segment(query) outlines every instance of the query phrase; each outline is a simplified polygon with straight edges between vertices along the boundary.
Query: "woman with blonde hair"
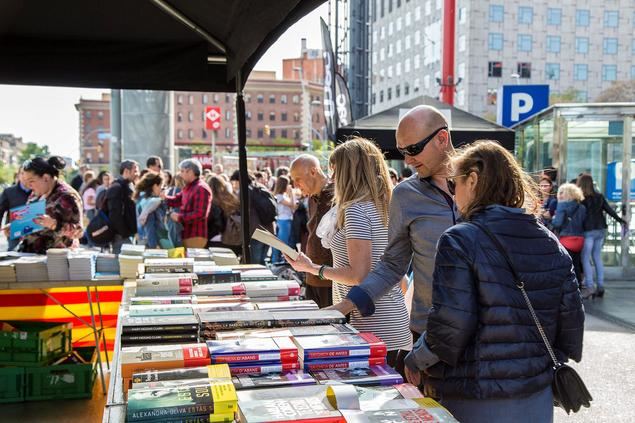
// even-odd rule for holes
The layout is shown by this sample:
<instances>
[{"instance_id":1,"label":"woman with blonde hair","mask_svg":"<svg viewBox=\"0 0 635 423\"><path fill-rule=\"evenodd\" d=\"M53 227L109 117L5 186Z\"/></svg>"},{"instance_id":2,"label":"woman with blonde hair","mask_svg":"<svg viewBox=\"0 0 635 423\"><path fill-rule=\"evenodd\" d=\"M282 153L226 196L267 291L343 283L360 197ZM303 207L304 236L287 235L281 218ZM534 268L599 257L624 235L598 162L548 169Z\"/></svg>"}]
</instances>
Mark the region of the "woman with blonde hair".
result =
<instances>
[{"instance_id":1,"label":"woman with blonde hair","mask_svg":"<svg viewBox=\"0 0 635 423\"><path fill-rule=\"evenodd\" d=\"M574 184L570 183L565 183L559 187L557 197L558 202L555 214L552 221L552 227L558 233L560 241L567 250L571 256L575 270L578 282L582 288L582 269L581 254L584 244L584 223L586 216L586 208L582 203L584 196L581 189Z\"/></svg>"},{"instance_id":2,"label":"woman with blonde hair","mask_svg":"<svg viewBox=\"0 0 635 423\"><path fill-rule=\"evenodd\" d=\"M392 186L387 167L380 149L370 141L362 138L354 138L338 146L330 156L329 163L334 184L334 208L325 215L317 230L318 235L322 234L322 244L331 250L333 258L333 267L314 263L302 253L296 261L286 258L295 270L310 273L324 279L333 280L333 302L337 303L345 299L351 287L358 285L376 265L388 242L388 210L392 192ZM410 348L412 337L409 327L409 318L400 286L394 286L376 305L376 311L372 316L364 317L356 310L350 314L350 323L360 331L374 333L386 343L388 352L388 364L394 367L399 364L404 354L399 352Z\"/></svg>"},{"instance_id":3,"label":"woman with blonde hair","mask_svg":"<svg viewBox=\"0 0 635 423\"><path fill-rule=\"evenodd\" d=\"M418 340L405 360L407 379L418 386L424 373L424 395L438 399L461 423L500 422L553 422L553 395L551 385L554 373L551 349L559 360L581 360L584 314L571 259L554 235L539 222L535 214L523 208L526 203L540 206L535 182L523 172L511 153L493 141L479 141L458 151L451 159L452 174L447 179L448 188L463 219L460 223L446 230L438 241L434 268L432 303L425 332Z\"/></svg>"}]
</instances>

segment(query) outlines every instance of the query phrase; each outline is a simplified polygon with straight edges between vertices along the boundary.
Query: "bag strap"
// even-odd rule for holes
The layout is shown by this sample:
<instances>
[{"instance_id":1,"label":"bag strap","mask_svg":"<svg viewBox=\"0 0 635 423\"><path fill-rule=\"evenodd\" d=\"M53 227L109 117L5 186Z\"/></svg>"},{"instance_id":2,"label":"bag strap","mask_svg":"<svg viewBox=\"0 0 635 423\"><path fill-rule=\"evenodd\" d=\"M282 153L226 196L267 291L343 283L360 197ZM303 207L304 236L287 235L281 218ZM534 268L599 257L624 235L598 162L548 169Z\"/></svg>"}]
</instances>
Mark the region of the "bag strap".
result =
<instances>
[{"instance_id":1,"label":"bag strap","mask_svg":"<svg viewBox=\"0 0 635 423\"><path fill-rule=\"evenodd\" d=\"M512 273L516 285L520 290L541 337L556 368L560 367L562 364L558 361L540 322L538 318L527 294L524 288L524 283L520 277L512 263L511 259L499 239L485 225L473 221L469 222L481 229L492 241L507 263Z\"/></svg>"}]
</instances>

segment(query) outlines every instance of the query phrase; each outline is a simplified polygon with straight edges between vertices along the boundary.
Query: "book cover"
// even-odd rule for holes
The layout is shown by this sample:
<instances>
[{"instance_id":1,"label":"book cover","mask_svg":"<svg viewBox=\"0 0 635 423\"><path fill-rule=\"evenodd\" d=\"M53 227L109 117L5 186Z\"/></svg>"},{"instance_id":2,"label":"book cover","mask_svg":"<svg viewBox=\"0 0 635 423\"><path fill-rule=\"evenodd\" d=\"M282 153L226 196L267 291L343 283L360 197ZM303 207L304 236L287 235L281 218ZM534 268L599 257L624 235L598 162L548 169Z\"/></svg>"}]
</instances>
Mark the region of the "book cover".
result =
<instances>
[{"instance_id":1,"label":"book cover","mask_svg":"<svg viewBox=\"0 0 635 423\"><path fill-rule=\"evenodd\" d=\"M180 380L193 379L231 379L231 374L229 368L226 364L216 364L197 367L163 370L150 370L141 372L137 372L132 375L132 383L143 383Z\"/></svg>"},{"instance_id":2,"label":"book cover","mask_svg":"<svg viewBox=\"0 0 635 423\"><path fill-rule=\"evenodd\" d=\"M153 316L142 316L138 317L122 316L122 334L166 332L173 333L197 333L199 329L199 320L194 316L163 316L159 317Z\"/></svg>"},{"instance_id":3,"label":"book cover","mask_svg":"<svg viewBox=\"0 0 635 423\"><path fill-rule=\"evenodd\" d=\"M182 386L170 388L128 390L127 421L143 421L205 414L222 413L231 413L237 411L237 401L236 392L231 381L209 383L205 386Z\"/></svg>"},{"instance_id":4,"label":"book cover","mask_svg":"<svg viewBox=\"0 0 635 423\"><path fill-rule=\"evenodd\" d=\"M228 331L229 332L219 332L215 334L215 339L221 340L245 338L267 338L277 336L295 336L293 337L312 335L347 333L358 333L357 330L348 324L333 324L329 325L303 326L280 328L252 329Z\"/></svg>"},{"instance_id":5,"label":"book cover","mask_svg":"<svg viewBox=\"0 0 635 423\"><path fill-rule=\"evenodd\" d=\"M121 373L123 378L131 378L133 373L151 368L156 369L195 367L205 365L210 363L209 352L205 344L177 344L175 345L149 345L130 347L122 347L120 355L121 365Z\"/></svg>"},{"instance_id":6,"label":"book cover","mask_svg":"<svg viewBox=\"0 0 635 423\"><path fill-rule=\"evenodd\" d=\"M390 408L376 410L363 411L361 410L341 410L348 423L384 423L388 422L393 423L459 423L448 411L443 408L433 408L421 407L416 403L411 400L394 400L385 405Z\"/></svg>"},{"instance_id":7,"label":"book cover","mask_svg":"<svg viewBox=\"0 0 635 423\"><path fill-rule=\"evenodd\" d=\"M300 356L305 360L309 360L342 357L385 357L387 353L386 344L377 337L371 333L360 333L358 334L342 334L328 335L306 336L299 337L295 339Z\"/></svg>"},{"instance_id":8,"label":"book cover","mask_svg":"<svg viewBox=\"0 0 635 423\"><path fill-rule=\"evenodd\" d=\"M38 232L44 229L41 225L35 223L33 219L45 214L46 200L41 200L33 202L21 206L12 208L9 212L10 226L10 239L12 240L19 239L29 234Z\"/></svg>"},{"instance_id":9,"label":"book cover","mask_svg":"<svg viewBox=\"0 0 635 423\"><path fill-rule=\"evenodd\" d=\"M320 310L307 310L287 312L270 312L273 316L275 326L279 327L302 326L309 326L335 324L346 324L346 317L338 311L322 309Z\"/></svg>"},{"instance_id":10,"label":"book cover","mask_svg":"<svg viewBox=\"0 0 635 423\"><path fill-rule=\"evenodd\" d=\"M275 280L273 281L249 282L244 283L247 295L257 300L258 297L285 296L299 296L301 289L297 281L285 280Z\"/></svg>"},{"instance_id":11,"label":"book cover","mask_svg":"<svg viewBox=\"0 0 635 423\"><path fill-rule=\"evenodd\" d=\"M166 316L193 315L194 312L191 304L161 304L157 305L131 305L128 310L129 316L133 317L144 316Z\"/></svg>"},{"instance_id":12,"label":"book cover","mask_svg":"<svg viewBox=\"0 0 635 423\"><path fill-rule=\"evenodd\" d=\"M198 295L194 295L193 298L193 303L198 304L207 304L230 303L241 303L250 302L250 298L245 295L230 295L216 296Z\"/></svg>"},{"instance_id":13,"label":"book cover","mask_svg":"<svg viewBox=\"0 0 635 423\"><path fill-rule=\"evenodd\" d=\"M314 372L319 370L332 369L348 369L367 368L372 366L385 365L386 361L385 357L365 358L338 358L318 360L305 361L300 358L300 362L304 371Z\"/></svg>"},{"instance_id":14,"label":"book cover","mask_svg":"<svg viewBox=\"0 0 635 423\"><path fill-rule=\"evenodd\" d=\"M199 317L201 322L201 329L208 331L216 331L237 329L246 328L262 328L271 327L273 323L273 318L272 314L266 311L238 311L230 313L219 312L205 313L199 313Z\"/></svg>"},{"instance_id":15,"label":"book cover","mask_svg":"<svg viewBox=\"0 0 635 423\"><path fill-rule=\"evenodd\" d=\"M239 375L232 378L236 390L254 389L278 387L307 385L316 384L316 380L311 375L300 370L296 370L292 371L279 373L272 373L260 375Z\"/></svg>"},{"instance_id":16,"label":"book cover","mask_svg":"<svg viewBox=\"0 0 635 423\"><path fill-rule=\"evenodd\" d=\"M300 369L300 366L298 362L291 362L287 363L259 364L233 364L229 365L232 376L241 375L258 375L272 373L281 373Z\"/></svg>"},{"instance_id":17,"label":"book cover","mask_svg":"<svg viewBox=\"0 0 635 423\"><path fill-rule=\"evenodd\" d=\"M191 295L193 287L193 279L186 277L173 277L171 278L138 279L136 282L136 296L162 296Z\"/></svg>"},{"instance_id":18,"label":"book cover","mask_svg":"<svg viewBox=\"0 0 635 423\"><path fill-rule=\"evenodd\" d=\"M298 361L298 351L296 346L289 337L278 337L276 338L252 338L224 341L215 340L207 341L212 363L255 363L280 362L285 363Z\"/></svg>"},{"instance_id":19,"label":"book cover","mask_svg":"<svg viewBox=\"0 0 635 423\"><path fill-rule=\"evenodd\" d=\"M241 282L241 272L236 270L216 271L202 271L194 270L198 277L198 284L222 283Z\"/></svg>"},{"instance_id":20,"label":"book cover","mask_svg":"<svg viewBox=\"0 0 635 423\"><path fill-rule=\"evenodd\" d=\"M291 258L292 260L296 260L299 255L297 251L289 246L278 238L273 234L265 229L257 228L252 236L252 238L281 251Z\"/></svg>"},{"instance_id":21,"label":"book cover","mask_svg":"<svg viewBox=\"0 0 635 423\"><path fill-rule=\"evenodd\" d=\"M188 295L183 295L181 296L139 296L131 298L130 305L157 305L180 304L193 304L193 297Z\"/></svg>"},{"instance_id":22,"label":"book cover","mask_svg":"<svg viewBox=\"0 0 635 423\"><path fill-rule=\"evenodd\" d=\"M380 366L373 366L366 368L349 369L347 368L319 370L311 373L318 383L325 384L335 381L338 382L359 385L395 385L403 383L403 379L400 374L388 365L382 365Z\"/></svg>"},{"instance_id":23,"label":"book cover","mask_svg":"<svg viewBox=\"0 0 635 423\"><path fill-rule=\"evenodd\" d=\"M213 284L197 285L193 287L192 293L198 296L211 296L234 295L246 295L246 289L244 283L235 282L233 283L221 283Z\"/></svg>"},{"instance_id":24,"label":"book cover","mask_svg":"<svg viewBox=\"0 0 635 423\"><path fill-rule=\"evenodd\" d=\"M303 310L318 310L319 306L312 300L300 300L298 301L289 301L267 302L259 302L255 303L257 309L262 310L292 311L300 309Z\"/></svg>"},{"instance_id":25,"label":"book cover","mask_svg":"<svg viewBox=\"0 0 635 423\"><path fill-rule=\"evenodd\" d=\"M228 380L229 379L217 378L201 378L199 379L189 379L169 380L161 381L132 383L132 389L153 389L172 388L186 386L203 386Z\"/></svg>"},{"instance_id":26,"label":"book cover","mask_svg":"<svg viewBox=\"0 0 635 423\"><path fill-rule=\"evenodd\" d=\"M301 300L304 298L301 296L296 295L296 296L283 295L281 296L274 296L258 297L257 300L260 303L270 302L285 301L296 301Z\"/></svg>"},{"instance_id":27,"label":"book cover","mask_svg":"<svg viewBox=\"0 0 635 423\"><path fill-rule=\"evenodd\" d=\"M192 306L195 313L219 312L224 311L249 311L256 310L256 306L252 303L248 302L237 302L235 303L228 302L224 303L218 303L196 304Z\"/></svg>"},{"instance_id":28,"label":"book cover","mask_svg":"<svg viewBox=\"0 0 635 423\"><path fill-rule=\"evenodd\" d=\"M161 423L231 423L235 422L235 413L215 413L213 414L207 414L195 416L189 416L181 418L173 418L161 419Z\"/></svg>"},{"instance_id":29,"label":"book cover","mask_svg":"<svg viewBox=\"0 0 635 423\"><path fill-rule=\"evenodd\" d=\"M178 333L171 334L165 333L159 334L140 334L130 335L122 334L121 339L122 345L129 346L140 344L172 344L176 343L180 344L187 343L197 343L199 338L197 333L186 334Z\"/></svg>"}]
</instances>

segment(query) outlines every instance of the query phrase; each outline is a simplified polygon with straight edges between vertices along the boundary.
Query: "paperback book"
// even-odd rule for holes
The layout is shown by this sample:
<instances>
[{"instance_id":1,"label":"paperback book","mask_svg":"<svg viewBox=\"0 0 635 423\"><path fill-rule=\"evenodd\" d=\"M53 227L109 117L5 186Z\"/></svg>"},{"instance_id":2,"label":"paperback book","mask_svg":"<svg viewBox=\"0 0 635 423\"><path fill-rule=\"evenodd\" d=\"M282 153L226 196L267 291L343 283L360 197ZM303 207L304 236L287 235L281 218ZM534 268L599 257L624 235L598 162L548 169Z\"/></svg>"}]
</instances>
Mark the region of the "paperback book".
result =
<instances>
[{"instance_id":1,"label":"paperback book","mask_svg":"<svg viewBox=\"0 0 635 423\"><path fill-rule=\"evenodd\" d=\"M198 277L198 284L222 283L241 282L241 272L236 270L218 271L199 271L196 268L195 271Z\"/></svg>"},{"instance_id":2,"label":"paperback book","mask_svg":"<svg viewBox=\"0 0 635 423\"><path fill-rule=\"evenodd\" d=\"M177 345L152 345L129 347L122 347L120 356L121 364L121 373L123 378L131 378L133 373L149 369L162 369L173 368L196 367L211 363L210 362L209 352L205 344L181 344Z\"/></svg>"},{"instance_id":3,"label":"paperback book","mask_svg":"<svg viewBox=\"0 0 635 423\"><path fill-rule=\"evenodd\" d=\"M121 334L121 342L123 346L128 346L148 344L177 344L198 343L199 338L197 333L178 333L172 334L163 333L159 334L143 334L129 335Z\"/></svg>"},{"instance_id":4,"label":"paperback book","mask_svg":"<svg viewBox=\"0 0 635 423\"><path fill-rule=\"evenodd\" d=\"M164 370L150 370L141 372L137 372L132 375L132 381L133 385L143 383L170 381L196 379L231 379L231 374L229 368L226 364L216 364L203 366L187 368Z\"/></svg>"},{"instance_id":5,"label":"paperback book","mask_svg":"<svg viewBox=\"0 0 635 423\"><path fill-rule=\"evenodd\" d=\"M371 333L360 333L358 334L345 334L327 335L305 336L299 337L294 341L298 347L298 351L303 360L309 360L333 358L346 357L385 357L387 353L386 344L380 339Z\"/></svg>"},{"instance_id":6,"label":"paperback book","mask_svg":"<svg viewBox=\"0 0 635 423\"><path fill-rule=\"evenodd\" d=\"M144 265L145 273L193 273L194 259L190 258L182 258L178 259L172 258L162 258L158 259L146 259Z\"/></svg>"},{"instance_id":7,"label":"paperback book","mask_svg":"<svg viewBox=\"0 0 635 423\"><path fill-rule=\"evenodd\" d=\"M212 296L235 295L246 295L246 289L244 284L239 282L234 282L232 283L221 283L211 284L197 285L193 287L192 293L198 296Z\"/></svg>"},{"instance_id":8,"label":"paperback book","mask_svg":"<svg viewBox=\"0 0 635 423\"><path fill-rule=\"evenodd\" d=\"M239 311L231 313L218 312L204 313L199 313L199 317L201 322L201 329L207 331L213 332L227 330L250 328L266 328L272 326L274 319L271 312L265 311L256 311Z\"/></svg>"},{"instance_id":9,"label":"paperback book","mask_svg":"<svg viewBox=\"0 0 635 423\"><path fill-rule=\"evenodd\" d=\"M236 390L272 388L291 386L296 386L316 384L315 379L311 375L300 370L289 371L291 372L277 373L272 373L260 375L239 375L232 378Z\"/></svg>"},{"instance_id":10,"label":"paperback book","mask_svg":"<svg viewBox=\"0 0 635 423\"><path fill-rule=\"evenodd\" d=\"M319 306L312 300L301 300L297 301L289 301L267 302L258 302L255 304L257 309L262 310L290 311L297 310L318 310Z\"/></svg>"},{"instance_id":11,"label":"paperback book","mask_svg":"<svg viewBox=\"0 0 635 423\"><path fill-rule=\"evenodd\" d=\"M246 291L246 295L257 300L258 297L285 296L299 296L301 289L297 281L287 280L276 280L272 281L252 282L244 284Z\"/></svg>"},{"instance_id":12,"label":"paperback book","mask_svg":"<svg viewBox=\"0 0 635 423\"><path fill-rule=\"evenodd\" d=\"M293 260L296 260L299 254L296 250L289 246L278 238L273 234L265 229L257 228L252 236L252 238L281 251L288 256Z\"/></svg>"},{"instance_id":13,"label":"paperback book","mask_svg":"<svg viewBox=\"0 0 635 423\"><path fill-rule=\"evenodd\" d=\"M237 302L233 303L228 302L224 303L220 303L198 304L193 305L192 307L195 313L199 313L231 311L251 311L256 309L255 304L248 302Z\"/></svg>"},{"instance_id":14,"label":"paperback book","mask_svg":"<svg viewBox=\"0 0 635 423\"><path fill-rule=\"evenodd\" d=\"M131 305L128 310L130 317L145 316L170 316L189 315L193 315L194 312L191 304L161 304L157 305Z\"/></svg>"},{"instance_id":15,"label":"paperback book","mask_svg":"<svg viewBox=\"0 0 635 423\"><path fill-rule=\"evenodd\" d=\"M193 297L188 295L184 295L180 296L140 296L131 298L130 303L132 305L150 305L189 304L193 304Z\"/></svg>"},{"instance_id":16,"label":"paperback book","mask_svg":"<svg viewBox=\"0 0 635 423\"><path fill-rule=\"evenodd\" d=\"M342 313L336 310L330 310L322 309L320 310L314 310L292 311L279 312L275 311L271 312L273 317L275 326L280 327L303 326L309 326L335 324L346 324L346 318Z\"/></svg>"},{"instance_id":17,"label":"paperback book","mask_svg":"<svg viewBox=\"0 0 635 423\"><path fill-rule=\"evenodd\" d=\"M225 332L218 332L214 338L220 340L246 338L266 338L278 336L294 336L321 335L347 333L353 334L359 332L348 324L332 324L330 325L307 326L280 328L255 329L237 330Z\"/></svg>"},{"instance_id":18,"label":"paperback book","mask_svg":"<svg viewBox=\"0 0 635 423\"><path fill-rule=\"evenodd\" d=\"M266 363L270 362L281 363L298 362L298 349L290 337L277 337L275 338L252 338L224 341L212 340L214 341L207 341L212 363L226 363L230 364L239 363Z\"/></svg>"},{"instance_id":19,"label":"paperback book","mask_svg":"<svg viewBox=\"0 0 635 423\"><path fill-rule=\"evenodd\" d=\"M187 295L191 295L193 287L193 279L186 277L172 277L168 278L142 279L136 280L136 296L164 296Z\"/></svg>"},{"instance_id":20,"label":"paperback book","mask_svg":"<svg viewBox=\"0 0 635 423\"><path fill-rule=\"evenodd\" d=\"M325 384L332 383L333 381L338 382L357 385L394 385L403 383L403 379L401 375L391 367L387 365L373 366L366 368L349 369L347 368L318 370L311 373L318 383Z\"/></svg>"},{"instance_id":21,"label":"paperback book","mask_svg":"<svg viewBox=\"0 0 635 423\"><path fill-rule=\"evenodd\" d=\"M233 376L242 375L260 375L272 373L282 373L300 369L300 366L298 362L291 362L287 363L256 364L230 364L230 372Z\"/></svg>"},{"instance_id":22,"label":"paperback book","mask_svg":"<svg viewBox=\"0 0 635 423\"><path fill-rule=\"evenodd\" d=\"M340 358L317 360L305 361L300 358L300 364L305 371L314 372L319 370L334 369L349 369L368 368L372 366L386 365L386 357L362 358L352 358Z\"/></svg>"},{"instance_id":23,"label":"paperback book","mask_svg":"<svg viewBox=\"0 0 635 423\"><path fill-rule=\"evenodd\" d=\"M152 316L138 317L124 316L122 322L122 334L153 333L198 333L199 327L199 320L194 316L164 316L160 317Z\"/></svg>"}]
</instances>

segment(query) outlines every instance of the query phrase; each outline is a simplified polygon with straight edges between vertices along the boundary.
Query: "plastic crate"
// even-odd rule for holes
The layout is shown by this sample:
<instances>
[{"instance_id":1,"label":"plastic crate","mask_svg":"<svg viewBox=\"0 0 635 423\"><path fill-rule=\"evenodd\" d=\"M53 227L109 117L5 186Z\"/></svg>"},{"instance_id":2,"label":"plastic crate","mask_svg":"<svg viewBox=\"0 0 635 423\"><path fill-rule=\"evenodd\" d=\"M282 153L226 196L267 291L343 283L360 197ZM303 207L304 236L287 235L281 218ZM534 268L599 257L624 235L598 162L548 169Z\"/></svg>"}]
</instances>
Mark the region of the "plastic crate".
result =
<instances>
[{"instance_id":1,"label":"plastic crate","mask_svg":"<svg viewBox=\"0 0 635 423\"><path fill-rule=\"evenodd\" d=\"M46 365L71 352L72 332L72 323L62 323L19 321L10 321L9 324L16 328L18 332L0 332L0 366L15 366L30 367Z\"/></svg>"},{"instance_id":2,"label":"plastic crate","mask_svg":"<svg viewBox=\"0 0 635 423\"><path fill-rule=\"evenodd\" d=\"M30 401L60 399L68 399L91 398L94 384L97 374L97 356L95 347L75 348L75 350L87 363L73 364L64 364L48 366L40 368L25 368L25 375L26 385L25 394L25 400Z\"/></svg>"},{"instance_id":3,"label":"plastic crate","mask_svg":"<svg viewBox=\"0 0 635 423\"><path fill-rule=\"evenodd\" d=\"M21 367L6 367L4 368L0 368L0 403L22 402L24 399L25 370Z\"/></svg>"}]
</instances>

